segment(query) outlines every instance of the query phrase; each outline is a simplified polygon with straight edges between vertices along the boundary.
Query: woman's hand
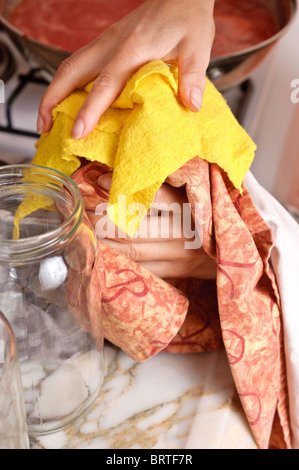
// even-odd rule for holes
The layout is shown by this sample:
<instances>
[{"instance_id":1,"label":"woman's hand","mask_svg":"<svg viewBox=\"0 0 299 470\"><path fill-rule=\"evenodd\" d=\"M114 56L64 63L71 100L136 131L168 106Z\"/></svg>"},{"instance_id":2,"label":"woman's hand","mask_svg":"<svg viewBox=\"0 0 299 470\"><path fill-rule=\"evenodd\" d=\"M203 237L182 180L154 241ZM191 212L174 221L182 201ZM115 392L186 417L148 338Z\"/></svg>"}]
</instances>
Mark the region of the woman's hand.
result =
<instances>
[{"instance_id":1,"label":"woman's hand","mask_svg":"<svg viewBox=\"0 0 299 470\"><path fill-rule=\"evenodd\" d=\"M62 63L40 103L37 129L40 134L50 130L52 123L52 110L73 91L94 80L93 88L78 114L73 127L72 136L77 139L86 137L95 127L101 116L117 97L132 74L145 63L158 59L177 63L179 68L179 91L181 100L185 106L195 112L200 109L205 86L205 75L209 63L214 34L213 8L215 0L148 0L120 21L109 27L91 43L77 51Z\"/></svg>"},{"instance_id":2,"label":"woman's hand","mask_svg":"<svg viewBox=\"0 0 299 470\"><path fill-rule=\"evenodd\" d=\"M142 235L138 234L136 238L108 238L107 234L98 233L97 224L102 216L98 216L91 212L87 213L98 236L102 242L122 253L157 276L164 279L193 277L204 279L216 279L216 262L207 255L202 248L187 249L185 244L193 241L189 238L194 232L194 228L185 234L182 225L182 212L187 201L185 190L174 188L167 184L163 184L156 195L155 202L156 208L163 207L163 211L149 211L145 221L147 232L142 231L143 224L140 228ZM108 192L111 185L112 173L107 173L100 177L98 183L101 188ZM154 237L150 235L150 227L158 228ZM179 218L172 210L174 206L178 208ZM167 208L170 209L167 215Z\"/></svg>"}]
</instances>

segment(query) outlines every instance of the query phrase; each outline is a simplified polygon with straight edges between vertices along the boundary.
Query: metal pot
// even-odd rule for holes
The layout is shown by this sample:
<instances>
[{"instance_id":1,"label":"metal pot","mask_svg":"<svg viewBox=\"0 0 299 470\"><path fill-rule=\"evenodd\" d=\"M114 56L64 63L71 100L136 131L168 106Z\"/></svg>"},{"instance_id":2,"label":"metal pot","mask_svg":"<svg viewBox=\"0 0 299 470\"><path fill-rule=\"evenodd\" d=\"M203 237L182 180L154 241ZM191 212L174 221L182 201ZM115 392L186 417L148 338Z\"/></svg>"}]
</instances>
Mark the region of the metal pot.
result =
<instances>
[{"instance_id":1,"label":"metal pot","mask_svg":"<svg viewBox=\"0 0 299 470\"><path fill-rule=\"evenodd\" d=\"M297 0L262 0L262 2L272 15L278 24L280 29L277 34L266 40L250 48L242 50L238 52L217 58L212 58L209 65L208 72L209 77L221 92L238 85L246 80L252 73L263 61L275 45L285 34L291 25L296 15L298 3ZM242 0L246 2L249 0Z\"/></svg>"},{"instance_id":2,"label":"metal pot","mask_svg":"<svg viewBox=\"0 0 299 470\"><path fill-rule=\"evenodd\" d=\"M278 33L269 39L253 47L231 54L217 58L212 58L208 70L208 75L218 89L223 91L242 83L265 58L276 43L286 32L295 16L297 9L297 0L262 0L265 5L270 11L281 28ZM59 65L70 53L66 51L40 42L24 36L22 32L10 24L9 18L11 13L18 1L19 0L0 0L0 21L12 40L18 48L28 59L32 60L52 75L54 75ZM246 2L249 0L242 0Z\"/></svg>"}]
</instances>

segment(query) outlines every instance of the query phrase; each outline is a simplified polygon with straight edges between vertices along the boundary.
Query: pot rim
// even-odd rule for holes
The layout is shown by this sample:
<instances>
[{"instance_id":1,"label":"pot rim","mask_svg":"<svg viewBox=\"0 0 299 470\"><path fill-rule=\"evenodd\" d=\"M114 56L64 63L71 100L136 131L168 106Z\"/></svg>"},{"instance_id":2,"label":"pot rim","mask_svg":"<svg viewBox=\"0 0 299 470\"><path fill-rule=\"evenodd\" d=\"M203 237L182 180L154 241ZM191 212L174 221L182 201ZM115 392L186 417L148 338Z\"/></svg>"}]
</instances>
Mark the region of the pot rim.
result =
<instances>
[{"instance_id":1,"label":"pot rim","mask_svg":"<svg viewBox=\"0 0 299 470\"><path fill-rule=\"evenodd\" d=\"M290 10L290 14L289 18L287 22L276 34L265 40L253 46L241 50L234 53L222 55L214 58L210 58L210 65L214 66L216 64L220 62L225 62L230 61L234 59L240 59L247 55L252 54L259 51L264 48L268 47L274 43L282 37L292 25L295 19L298 8L298 0L290 0L289 2Z\"/></svg>"}]
</instances>

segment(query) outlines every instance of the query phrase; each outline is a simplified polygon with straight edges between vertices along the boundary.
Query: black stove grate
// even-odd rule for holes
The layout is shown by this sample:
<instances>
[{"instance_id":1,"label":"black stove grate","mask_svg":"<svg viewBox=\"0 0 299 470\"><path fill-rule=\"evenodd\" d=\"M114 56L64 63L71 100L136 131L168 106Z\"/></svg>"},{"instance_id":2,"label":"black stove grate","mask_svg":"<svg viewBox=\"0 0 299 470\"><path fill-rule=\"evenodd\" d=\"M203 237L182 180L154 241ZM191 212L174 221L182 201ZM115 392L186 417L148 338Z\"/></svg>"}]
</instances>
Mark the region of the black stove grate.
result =
<instances>
[{"instance_id":1,"label":"black stove grate","mask_svg":"<svg viewBox=\"0 0 299 470\"><path fill-rule=\"evenodd\" d=\"M5 82L14 74L16 67L16 65L13 56L8 47L4 43L0 41L0 79L4 82Z\"/></svg>"},{"instance_id":2,"label":"black stove grate","mask_svg":"<svg viewBox=\"0 0 299 470\"><path fill-rule=\"evenodd\" d=\"M9 97L6 102L5 115L6 113L6 125L0 125L0 132L10 133L11 134L37 138L40 136L37 133L17 128L13 124L12 117L12 113L14 102L23 91L25 87L29 84L36 84L49 85L49 82L42 76L42 72L43 72L41 68L32 68L27 74L18 74L18 82L15 88L11 93Z\"/></svg>"}]
</instances>

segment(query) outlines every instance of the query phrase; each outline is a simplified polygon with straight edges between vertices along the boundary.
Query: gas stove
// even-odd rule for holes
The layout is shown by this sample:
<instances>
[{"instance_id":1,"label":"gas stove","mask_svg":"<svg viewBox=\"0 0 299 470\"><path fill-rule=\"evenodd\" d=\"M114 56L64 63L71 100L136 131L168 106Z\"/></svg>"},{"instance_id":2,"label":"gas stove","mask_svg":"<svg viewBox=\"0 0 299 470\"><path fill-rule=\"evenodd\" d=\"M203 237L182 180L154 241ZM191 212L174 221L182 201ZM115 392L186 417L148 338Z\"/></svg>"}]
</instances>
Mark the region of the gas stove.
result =
<instances>
[{"instance_id":1,"label":"gas stove","mask_svg":"<svg viewBox=\"0 0 299 470\"><path fill-rule=\"evenodd\" d=\"M38 138L36 131L36 122L38 111L39 103L51 79L44 71L40 69L33 63L24 59L24 58L4 32L0 32L0 50L1 62L0 75L2 88L0 110L0 160L11 164L31 161L35 152L35 144Z\"/></svg>"}]
</instances>

